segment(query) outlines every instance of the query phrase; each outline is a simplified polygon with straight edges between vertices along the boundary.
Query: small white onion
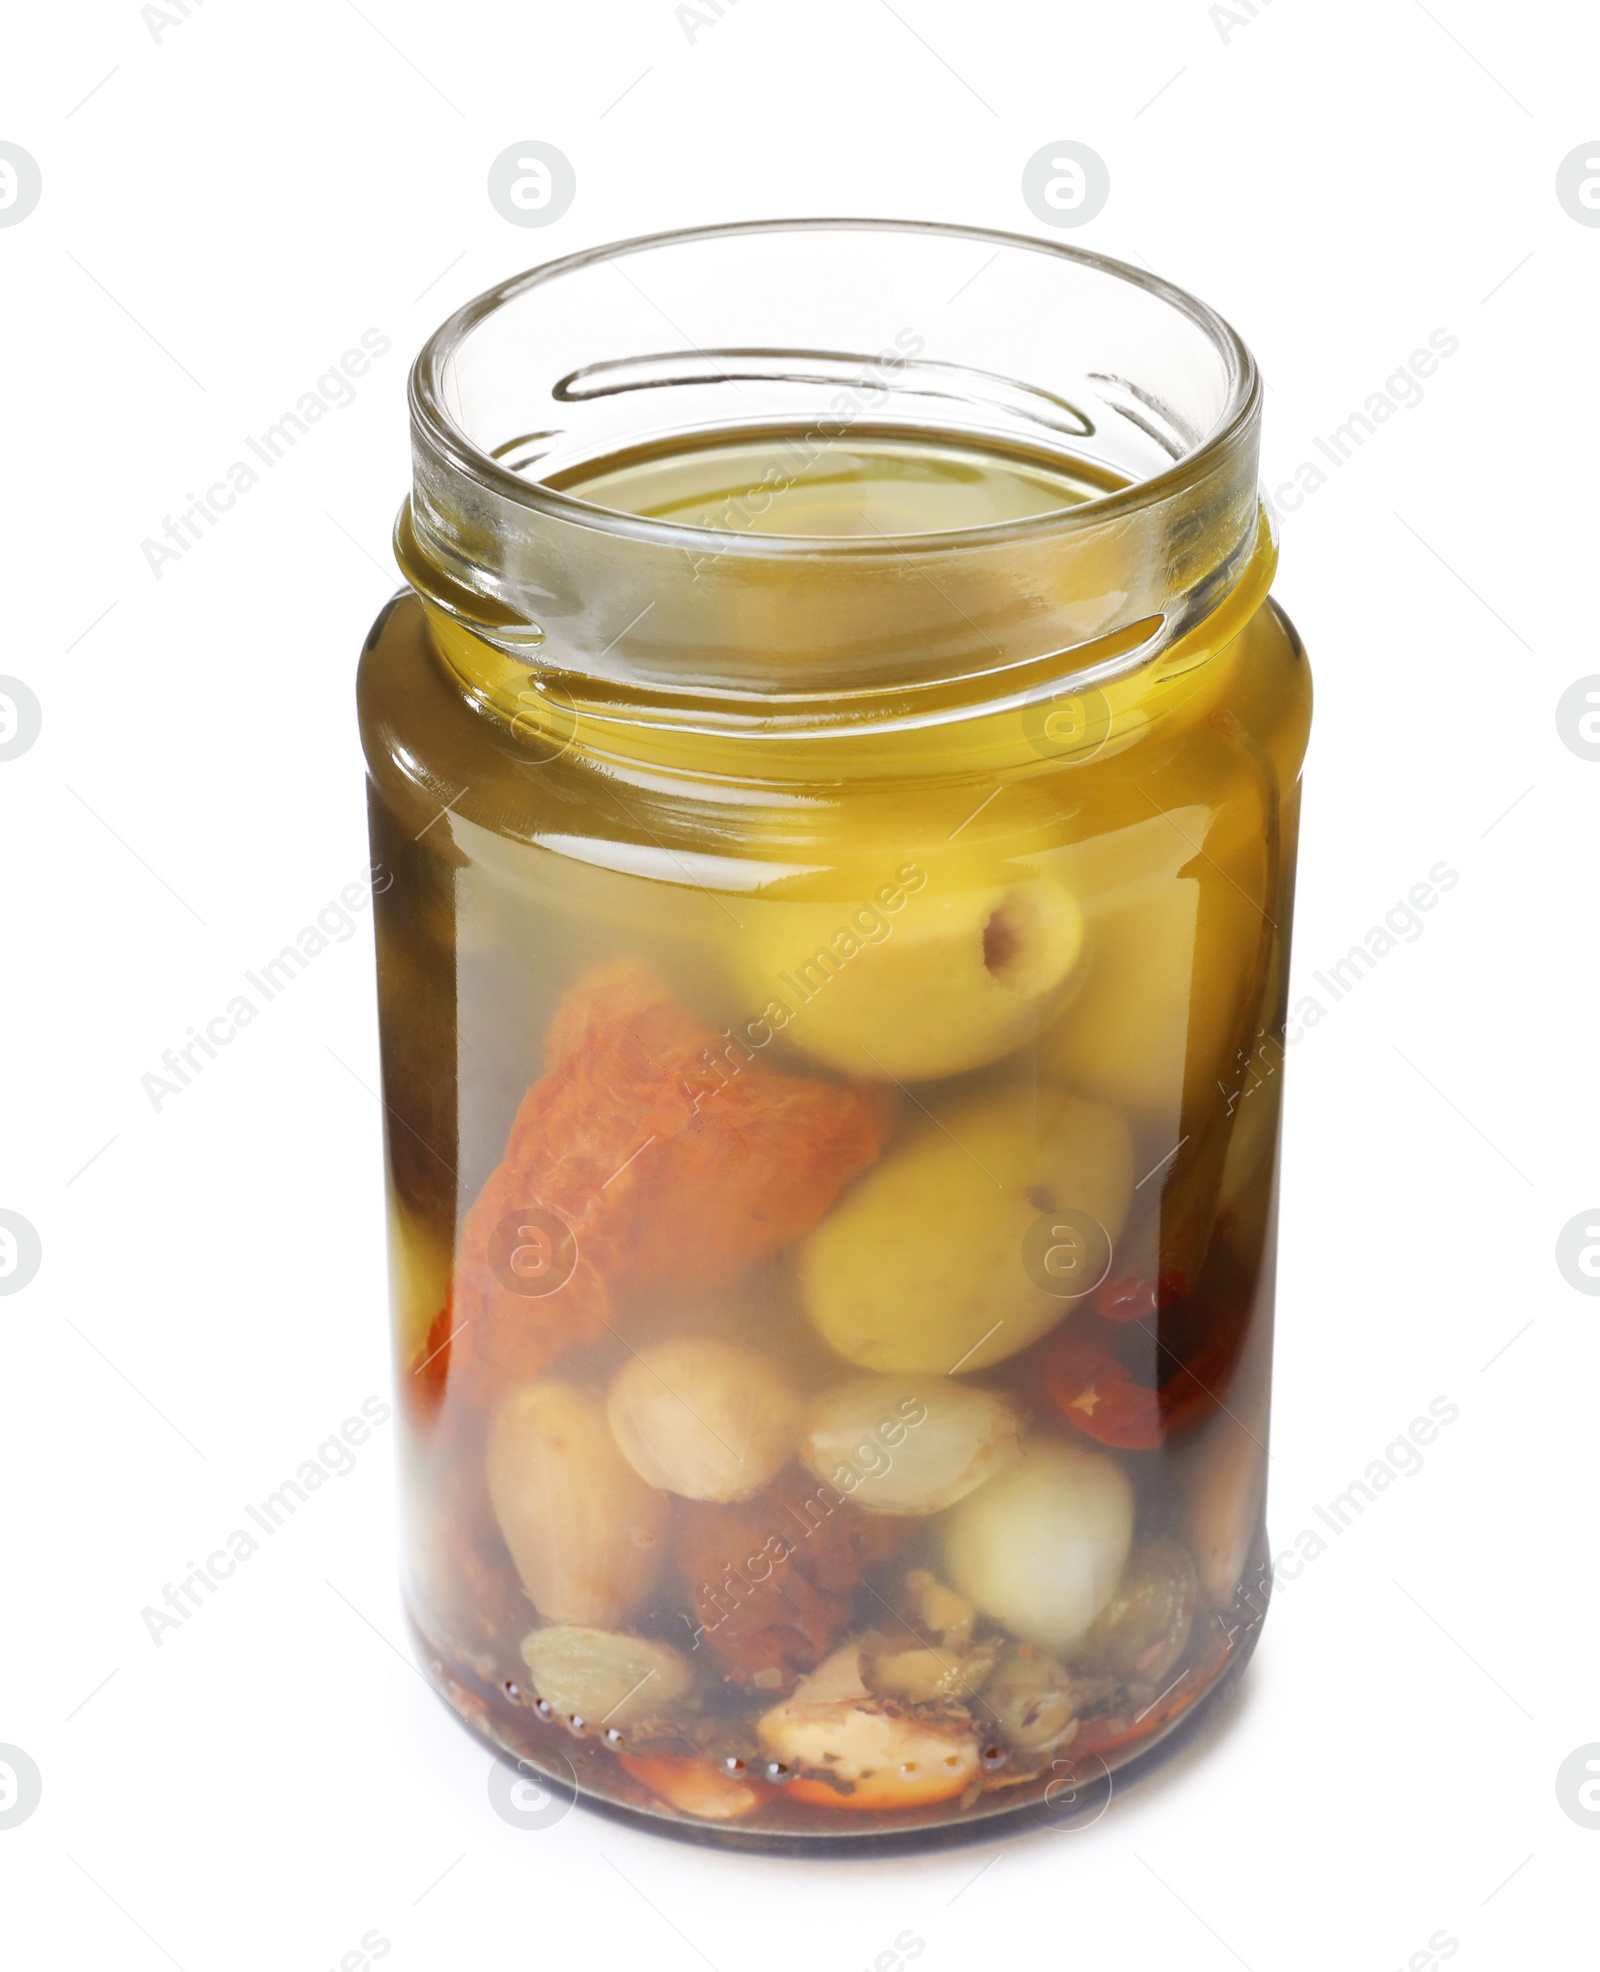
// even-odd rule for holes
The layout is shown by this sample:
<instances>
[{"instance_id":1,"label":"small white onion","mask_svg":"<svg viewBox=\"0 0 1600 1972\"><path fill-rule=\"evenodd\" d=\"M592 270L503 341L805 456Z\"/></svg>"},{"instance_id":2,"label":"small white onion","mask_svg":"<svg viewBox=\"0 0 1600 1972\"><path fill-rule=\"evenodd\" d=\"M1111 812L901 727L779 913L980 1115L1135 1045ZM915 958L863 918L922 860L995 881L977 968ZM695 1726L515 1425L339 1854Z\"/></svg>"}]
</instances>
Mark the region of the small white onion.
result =
<instances>
[{"instance_id":1,"label":"small white onion","mask_svg":"<svg viewBox=\"0 0 1600 1972\"><path fill-rule=\"evenodd\" d=\"M1129 1555L1134 1523L1134 1496L1129 1480L1113 1459L1055 1438L1035 1435L1024 1445L1020 1462L951 1510L942 1527L947 1569L954 1586L1021 1639L1055 1651L1067 1649L1083 1635L1114 1593Z\"/></svg>"}]
</instances>

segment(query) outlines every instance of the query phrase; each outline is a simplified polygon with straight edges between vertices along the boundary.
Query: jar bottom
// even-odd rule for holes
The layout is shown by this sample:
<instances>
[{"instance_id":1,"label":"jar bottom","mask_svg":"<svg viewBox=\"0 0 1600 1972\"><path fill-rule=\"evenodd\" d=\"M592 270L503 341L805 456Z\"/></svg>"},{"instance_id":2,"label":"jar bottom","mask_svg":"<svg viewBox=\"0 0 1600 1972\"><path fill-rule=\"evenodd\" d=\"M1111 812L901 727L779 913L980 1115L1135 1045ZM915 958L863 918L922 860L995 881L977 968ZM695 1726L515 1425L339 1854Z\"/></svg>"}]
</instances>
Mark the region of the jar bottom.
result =
<instances>
[{"instance_id":1,"label":"jar bottom","mask_svg":"<svg viewBox=\"0 0 1600 1972\"><path fill-rule=\"evenodd\" d=\"M1064 1748L1042 1772L1015 1787L988 1792L964 1810L947 1801L921 1809L843 1814L785 1798L781 1787L770 1787L771 1800L735 1821L700 1818L668 1806L625 1770L611 1746L537 1717L526 1703L478 1676L450 1650L432 1641L415 1613L407 1608L407 1622L421 1667L441 1699L508 1767L503 1792L536 1775L545 1783L546 1799L525 1825L552 1826L572 1804L654 1834L725 1849L796 1856L887 1855L998 1840L1049 1828L1063 1833L1100 1820L1115 1798L1156 1772L1225 1719L1229 1701L1254 1651L1270 1597L1269 1549L1262 1528L1241 1581L1258 1585L1231 1619L1213 1610L1186 1655L1185 1667L1149 1709L1160 1721L1142 1732L1134 1720L1127 1736L1100 1751Z\"/></svg>"}]
</instances>

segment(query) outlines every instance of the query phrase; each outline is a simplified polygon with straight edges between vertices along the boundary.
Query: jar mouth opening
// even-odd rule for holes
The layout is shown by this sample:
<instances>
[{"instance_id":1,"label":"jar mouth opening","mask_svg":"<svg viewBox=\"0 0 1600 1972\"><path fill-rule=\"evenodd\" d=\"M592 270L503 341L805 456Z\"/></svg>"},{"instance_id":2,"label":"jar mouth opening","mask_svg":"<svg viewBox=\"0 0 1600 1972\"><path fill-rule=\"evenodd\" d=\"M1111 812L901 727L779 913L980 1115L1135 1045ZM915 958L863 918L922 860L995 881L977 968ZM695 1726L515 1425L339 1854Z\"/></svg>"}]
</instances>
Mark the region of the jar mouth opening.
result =
<instances>
[{"instance_id":1,"label":"jar mouth opening","mask_svg":"<svg viewBox=\"0 0 1600 1972\"><path fill-rule=\"evenodd\" d=\"M911 220L823 217L729 223L641 236L556 259L511 277L458 308L427 340L410 371L409 401L415 439L449 470L531 517L695 555L805 561L880 556L887 550L922 554L1064 538L1138 512L1207 477L1233 455L1259 415L1261 377L1249 349L1228 323L1198 299L1152 272L1063 243L993 229ZM1128 476L1126 483L1074 505L953 530L826 536L711 527L608 508L513 468L540 463L550 432L529 432L486 446L473 436L456 387L456 369L471 339L510 305L569 276L633 256L745 237L831 233L903 236L1034 253L1138 291L1199 329L1221 369L1222 405L1203 430L1188 431L1132 379L1098 375L1097 382L1119 394L1118 412L1170 462ZM783 377L785 364L808 363L807 383L842 381L871 358L839 350L701 349L666 319L683 344L665 354L569 372L551 394L570 402L692 381ZM958 378L918 378L921 391L1002 408L1013 423L1037 429L1070 458L1070 438L1095 429L1074 405L1035 384L964 368ZM691 428L702 436L712 427L698 419Z\"/></svg>"}]
</instances>

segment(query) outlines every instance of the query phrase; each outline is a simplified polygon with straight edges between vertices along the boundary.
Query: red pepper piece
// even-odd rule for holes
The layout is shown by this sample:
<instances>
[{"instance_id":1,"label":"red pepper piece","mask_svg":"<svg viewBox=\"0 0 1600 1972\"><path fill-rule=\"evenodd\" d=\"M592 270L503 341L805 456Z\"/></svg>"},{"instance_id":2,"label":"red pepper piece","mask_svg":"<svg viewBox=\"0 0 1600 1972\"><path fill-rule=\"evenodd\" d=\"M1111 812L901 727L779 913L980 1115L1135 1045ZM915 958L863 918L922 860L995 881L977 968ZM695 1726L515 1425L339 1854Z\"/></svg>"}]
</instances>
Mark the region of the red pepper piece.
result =
<instances>
[{"instance_id":1,"label":"red pepper piece","mask_svg":"<svg viewBox=\"0 0 1600 1972\"><path fill-rule=\"evenodd\" d=\"M1046 1391L1070 1423L1100 1443L1126 1449L1154 1449L1163 1442L1162 1416L1157 1391L1134 1381L1122 1363L1094 1339L1068 1330L1049 1350L1042 1369Z\"/></svg>"},{"instance_id":2,"label":"red pepper piece","mask_svg":"<svg viewBox=\"0 0 1600 1972\"><path fill-rule=\"evenodd\" d=\"M1169 1312L1160 1329L1162 1365L1173 1366L1161 1383L1160 1400L1163 1418L1169 1435L1199 1422L1225 1400L1250 1332L1251 1298L1238 1290L1198 1296Z\"/></svg>"},{"instance_id":3,"label":"red pepper piece","mask_svg":"<svg viewBox=\"0 0 1600 1972\"><path fill-rule=\"evenodd\" d=\"M765 1688L788 1690L800 1673L814 1669L851 1623L853 1592L866 1569L895 1550L915 1524L897 1516L864 1513L825 1484L790 1469L755 1500L741 1504L680 1503L673 1554L689 1586L699 1626L694 1639L725 1665L729 1680L742 1684L765 1672Z\"/></svg>"},{"instance_id":4,"label":"red pepper piece","mask_svg":"<svg viewBox=\"0 0 1600 1972\"><path fill-rule=\"evenodd\" d=\"M1154 1316L1161 1310L1187 1298L1190 1283L1181 1269L1167 1269L1154 1280L1137 1275L1105 1280L1096 1292L1093 1304L1096 1312L1105 1319L1116 1322L1131 1322Z\"/></svg>"},{"instance_id":5,"label":"red pepper piece","mask_svg":"<svg viewBox=\"0 0 1600 1972\"><path fill-rule=\"evenodd\" d=\"M643 963L623 961L597 968L580 979L557 1009L547 1039L547 1072L526 1094L512 1125L505 1154L464 1220L455 1272L455 1361L503 1378L534 1375L569 1349L594 1344L610 1326L618 1299L665 1286L679 1297L722 1286L813 1227L843 1187L878 1156L894 1124L895 1096L881 1087L786 1077L702 1026Z\"/></svg>"},{"instance_id":6,"label":"red pepper piece","mask_svg":"<svg viewBox=\"0 0 1600 1972\"><path fill-rule=\"evenodd\" d=\"M1232 1297L1220 1307L1195 1301L1171 1304L1162 1323L1158 1351L1161 1362L1176 1364L1155 1389L1135 1379L1117 1354L1119 1330L1082 1318L1062 1333L1046 1352L1042 1371L1046 1389L1069 1422L1096 1441L1125 1449L1152 1449L1209 1415L1224 1399L1238 1364L1248 1331L1249 1303ZM1154 1322L1141 1323L1154 1340Z\"/></svg>"},{"instance_id":7,"label":"red pepper piece","mask_svg":"<svg viewBox=\"0 0 1600 1972\"><path fill-rule=\"evenodd\" d=\"M1224 1400L1242 1354L1247 1331L1245 1323L1237 1322L1190 1357L1163 1383L1160 1393L1161 1412L1169 1433L1185 1429L1204 1418Z\"/></svg>"},{"instance_id":8,"label":"red pepper piece","mask_svg":"<svg viewBox=\"0 0 1600 1972\"><path fill-rule=\"evenodd\" d=\"M451 1297L447 1294L444 1304L431 1323L416 1360L402 1368L402 1400L418 1423L430 1422L442 1404L447 1382L454 1324Z\"/></svg>"}]
</instances>

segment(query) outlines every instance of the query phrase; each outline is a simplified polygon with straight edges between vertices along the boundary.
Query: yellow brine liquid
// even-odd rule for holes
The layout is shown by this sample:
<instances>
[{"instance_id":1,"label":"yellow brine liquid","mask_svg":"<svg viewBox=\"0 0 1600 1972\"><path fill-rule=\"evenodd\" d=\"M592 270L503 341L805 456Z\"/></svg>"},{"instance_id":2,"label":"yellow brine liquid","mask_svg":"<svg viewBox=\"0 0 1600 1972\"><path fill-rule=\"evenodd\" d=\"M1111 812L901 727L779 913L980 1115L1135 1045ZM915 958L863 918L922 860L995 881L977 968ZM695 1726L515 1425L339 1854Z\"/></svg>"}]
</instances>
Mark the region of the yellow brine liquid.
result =
<instances>
[{"instance_id":1,"label":"yellow brine liquid","mask_svg":"<svg viewBox=\"0 0 1600 1972\"><path fill-rule=\"evenodd\" d=\"M830 539L946 532L1021 520L1079 505L1122 483L1098 468L1047 453L984 447L953 435L911 438L893 432L857 429L844 439L822 441L808 431L713 434L686 445L648 447L551 477L551 484L597 506L699 528Z\"/></svg>"}]
</instances>

